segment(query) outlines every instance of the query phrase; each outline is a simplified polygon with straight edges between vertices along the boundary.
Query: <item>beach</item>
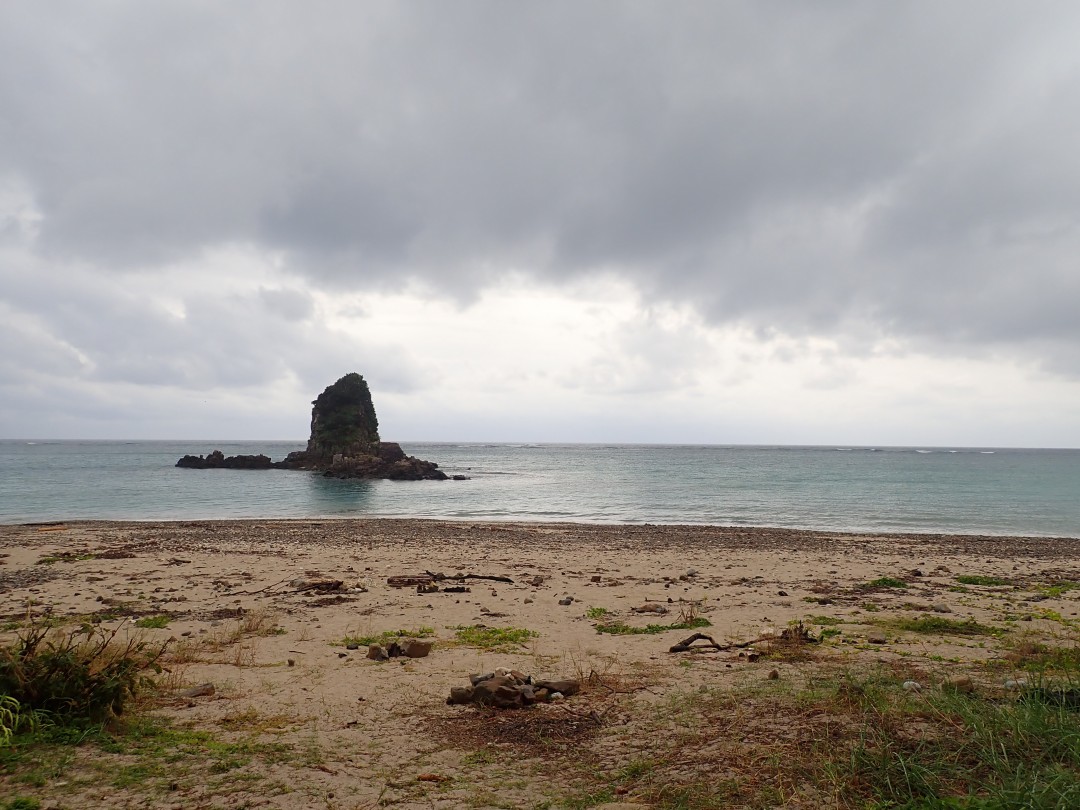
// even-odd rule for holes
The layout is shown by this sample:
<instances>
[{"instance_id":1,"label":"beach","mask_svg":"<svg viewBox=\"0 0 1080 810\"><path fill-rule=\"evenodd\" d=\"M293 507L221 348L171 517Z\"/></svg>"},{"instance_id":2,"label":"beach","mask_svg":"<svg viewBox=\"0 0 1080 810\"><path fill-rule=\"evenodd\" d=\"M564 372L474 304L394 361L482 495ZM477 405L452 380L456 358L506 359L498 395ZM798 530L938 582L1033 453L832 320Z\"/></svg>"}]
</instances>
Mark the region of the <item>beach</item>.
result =
<instances>
[{"instance_id":1,"label":"beach","mask_svg":"<svg viewBox=\"0 0 1080 810\"><path fill-rule=\"evenodd\" d=\"M141 710L178 728L204 731L248 752L223 765L206 745L129 784L101 776L127 764L101 752L80 751L62 779L18 789L54 807L558 807L604 783L611 792L587 806L650 806L660 778L693 780L701 768L691 762L637 781L625 775L638 761L669 761L671 742L694 723L668 710L674 701L763 689L792 689L847 670L885 668L896 680L930 690L960 678L987 695L1005 696L1018 635L1050 641L1070 638L1080 613L1075 539L940 535L860 535L778 529L704 526L484 523L399 519L319 519L161 522L77 522L0 526L0 617L5 641L36 620L73 628L84 622L158 643L168 641L159 682ZM556 702L513 711L445 704L451 689L501 666L538 678L578 680L583 690ZM752 711L745 727L714 730L775 751L801 743L780 724L756 726ZM426 657L368 658L373 636L388 644L400 637L433 641ZM788 794L787 806L820 806L822 787L809 784ZM710 637L718 646L668 651L696 631ZM478 642L462 628L527 630ZM939 632L923 632L920 618L943 619ZM965 624L988 632L948 631Z\"/></svg>"}]
</instances>

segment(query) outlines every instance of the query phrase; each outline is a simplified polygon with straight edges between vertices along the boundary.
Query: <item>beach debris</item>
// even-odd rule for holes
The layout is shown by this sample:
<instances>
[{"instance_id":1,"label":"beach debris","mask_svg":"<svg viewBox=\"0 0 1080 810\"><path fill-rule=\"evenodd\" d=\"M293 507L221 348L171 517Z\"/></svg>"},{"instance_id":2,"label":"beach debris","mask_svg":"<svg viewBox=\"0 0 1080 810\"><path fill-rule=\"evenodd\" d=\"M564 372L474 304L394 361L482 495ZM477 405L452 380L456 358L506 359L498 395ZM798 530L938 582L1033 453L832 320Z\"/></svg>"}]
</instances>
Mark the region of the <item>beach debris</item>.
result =
<instances>
[{"instance_id":1,"label":"beach debris","mask_svg":"<svg viewBox=\"0 0 1080 810\"><path fill-rule=\"evenodd\" d=\"M460 573L452 575L427 571L421 574L405 575L395 575L387 578L387 584L391 587L399 588L406 587L428 587L436 583L447 582L456 582L458 587L463 587L466 579L482 580L514 584L514 580L505 576L498 576ZM436 586L434 590L417 591L427 593L438 591L440 586ZM450 587L441 587L445 591L451 592ZM469 592L465 590L455 592Z\"/></svg>"},{"instance_id":2,"label":"beach debris","mask_svg":"<svg viewBox=\"0 0 1080 810\"><path fill-rule=\"evenodd\" d=\"M635 613L647 613L659 615L663 615L669 612L669 609L665 606L659 603L647 603L637 607L632 607L631 611Z\"/></svg>"},{"instance_id":3,"label":"beach debris","mask_svg":"<svg viewBox=\"0 0 1080 810\"><path fill-rule=\"evenodd\" d=\"M491 673L469 675L470 687L452 687L446 702L450 705L475 705L503 709L514 709L527 707L535 704L561 700L574 695L580 691L581 685L579 681L571 679L544 680L534 678L518 671L502 667Z\"/></svg>"},{"instance_id":4,"label":"beach debris","mask_svg":"<svg viewBox=\"0 0 1080 810\"><path fill-rule=\"evenodd\" d=\"M328 579L311 580L295 579L288 583L294 589L293 593L319 593L323 594L341 591L344 589L344 580Z\"/></svg>"}]
</instances>

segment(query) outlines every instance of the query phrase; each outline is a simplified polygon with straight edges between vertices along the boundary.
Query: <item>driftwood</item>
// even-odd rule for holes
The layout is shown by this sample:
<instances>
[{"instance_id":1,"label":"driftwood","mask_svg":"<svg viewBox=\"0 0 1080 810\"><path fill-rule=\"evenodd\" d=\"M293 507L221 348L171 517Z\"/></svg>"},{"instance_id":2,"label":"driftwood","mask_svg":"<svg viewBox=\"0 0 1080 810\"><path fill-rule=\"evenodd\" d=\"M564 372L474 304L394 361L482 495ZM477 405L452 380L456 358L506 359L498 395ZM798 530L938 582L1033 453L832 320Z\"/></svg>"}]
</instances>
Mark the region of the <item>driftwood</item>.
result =
<instances>
[{"instance_id":1,"label":"driftwood","mask_svg":"<svg viewBox=\"0 0 1080 810\"><path fill-rule=\"evenodd\" d=\"M700 645L692 649L706 649L711 648L717 650L723 650L729 648L718 644L711 636L700 633L696 633L673 646L668 651L674 653L684 652L690 650L695 642L701 640L708 641L709 645Z\"/></svg>"},{"instance_id":2,"label":"driftwood","mask_svg":"<svg viewBox=\"0 0 1080 810\"><path fill-rule=\"evenodd\" d=\"M714 649L718 650L737 649L744 649L760 643L766 642L787 644L806 643L810 644L819 643L819 639L813 637L800 622L793 626L784 630L778 635L771 634L763 635L751 640L727 645L720 645L710 636L699 633L694 634L670 648L668 652L675 653L684 652L690 649L694 642L701 640L709 641L709 645L700 645L693 649Z\"/></svg>"},{"instance_id":3,"label":"driftwood","mask_svg":"<svg viewBox=\"0 0 1080 810\"><path fill-rule=\"evenodd\" d=\"M492 581L513 584L513 579L503 576L494 576L471 574L446 575L441 573L426 572L433 580L439 582L447 580L462 581L466 579L474 579Z\"/></svg>"}]
</instances>

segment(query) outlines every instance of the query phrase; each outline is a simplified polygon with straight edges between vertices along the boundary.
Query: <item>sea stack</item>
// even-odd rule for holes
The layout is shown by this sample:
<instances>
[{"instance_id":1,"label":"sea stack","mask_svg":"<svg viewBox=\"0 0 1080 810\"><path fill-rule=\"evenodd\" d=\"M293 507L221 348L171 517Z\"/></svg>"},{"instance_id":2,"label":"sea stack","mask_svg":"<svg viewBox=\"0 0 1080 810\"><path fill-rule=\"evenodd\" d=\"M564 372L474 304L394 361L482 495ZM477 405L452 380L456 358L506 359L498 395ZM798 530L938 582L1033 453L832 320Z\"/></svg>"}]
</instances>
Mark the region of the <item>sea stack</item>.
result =
<instances>
[{"instance_id":1,"label":"sea stack","mask_svg":"<svg viewBox=\"0 0 1080 810\"><path fill-rule=\"evenodd\" d=\"M378 421L368 385L360 374L354 372L347 374L325 389L313 402L309 440L305 450L291 453L283 461L253 464L252 459L269 462L265 457L239 456L224 458L219 451L214 451L205 459L201 456L185 456L176 465L181 467L198 468L284 469L317 471L334 477L403 480L446 480L446 474L439 470L437 464L407 456L397 443L381 441L378 430Z\"/></svg>"}]
</instances>

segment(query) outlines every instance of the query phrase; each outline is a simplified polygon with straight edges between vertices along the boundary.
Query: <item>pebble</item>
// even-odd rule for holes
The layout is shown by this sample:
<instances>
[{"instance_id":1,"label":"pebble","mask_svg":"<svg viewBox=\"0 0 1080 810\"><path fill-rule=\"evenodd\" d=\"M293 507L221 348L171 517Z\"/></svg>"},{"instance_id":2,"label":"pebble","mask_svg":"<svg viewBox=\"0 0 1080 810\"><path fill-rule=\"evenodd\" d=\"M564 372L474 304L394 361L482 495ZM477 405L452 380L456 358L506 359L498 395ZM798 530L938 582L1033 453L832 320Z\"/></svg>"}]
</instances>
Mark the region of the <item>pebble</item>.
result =
<instances>
[{"instance_id":1,"label":"pebble","mask_svg":"<svg viewBox=\"0 0 1080 810\"><path fill-rule=\"evenodd\" d=\"M569 596L559 600L559 605L566 606L571 605L574 600Z\"/></svg>"},{"instance_id":2,"label":"pebble","mask_svg":"<svg viewBox=\"0 0 1080 810\"><path fill-rule=\"evenodd\" d=\"M922 690L922 686L919 682L911 680L903 682L903 690L911 692L918 692Z\"/></svg>"},{"instance_id":3,"label":"pebble","mask_svg":"<svg viewBox=\"0 0 1080 810\"><path fill-rule=\"evenodd\" d=\"M1022 678L1020 679L1009 679L1004 682L1005 689L1010 690L1017 690L1026 688L1028 685L1028 681Z\"/></svg>"},{"instance_id":4,"label":"pebble","mask_svg":"<svg viewBox=\"0 0 1080 810\"><path fill-rule=\"evenodd\" d=\"M880 645L886 644L887 640L884 636L880 635L873 635L869 636L867 640L869 644Z\"/></svg>"},{"instance_id":5,"label":"pebble","mask_svg":"<svg viewBox=\"0 0 1080 810\"><path fill-rule=\"evenodd\" d=\"M951 613L952 609L946 604L942 603L939 603L932 605L932 611L939 613Z\"/></svg>"},{"instance_id":6,"label":"pebble","mask_svg":"<svg viewBox=\"0 0 1080 810\"><path fill-rule=\"evenodd\" d=\"M780 676L777 669L771 669L767 675L767 680L778 680Z\"/></svg>"}]
</instances>

